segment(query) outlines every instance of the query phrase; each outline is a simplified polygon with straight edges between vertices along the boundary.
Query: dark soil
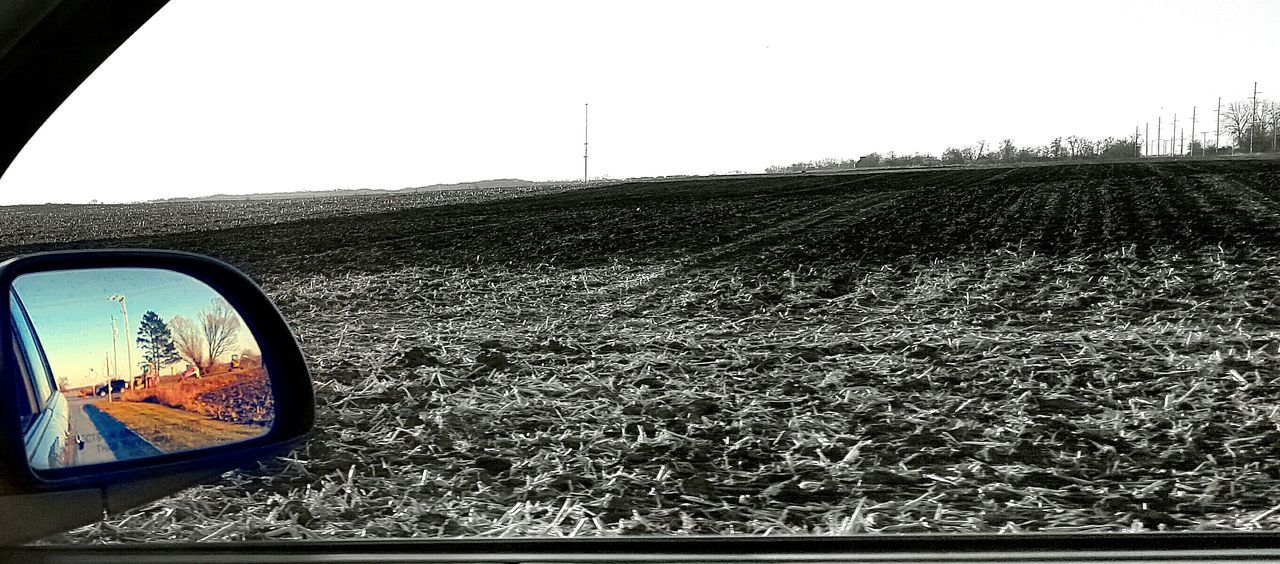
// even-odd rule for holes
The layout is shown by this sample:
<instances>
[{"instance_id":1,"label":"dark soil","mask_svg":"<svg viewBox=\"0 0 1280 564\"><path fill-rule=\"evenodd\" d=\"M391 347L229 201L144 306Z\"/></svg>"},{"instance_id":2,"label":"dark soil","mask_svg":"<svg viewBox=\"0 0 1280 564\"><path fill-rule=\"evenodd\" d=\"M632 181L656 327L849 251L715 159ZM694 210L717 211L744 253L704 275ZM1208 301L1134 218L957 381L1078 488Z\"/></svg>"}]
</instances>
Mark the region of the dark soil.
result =
<instances>
[{"instance_id":1,"label":"dark soil","mask_svg":"<svg viewBox=\"0 0 1280 564\"><path fill-rule=\"evenodd\" d=\"M333 215L271 225L16 247L10 252L62 246L162 246L214 254L260 280L299 334L316 382L318 432L305 448L267 468L229 474L217 487L197 488L68 536L74 540L299 538L372 536L696 534L846 534L870 532L1249 530L1280 527L1280 245L1280 160L1094 164L639 182L560 193L355 215Z\"/></svg>"}]
</instances>

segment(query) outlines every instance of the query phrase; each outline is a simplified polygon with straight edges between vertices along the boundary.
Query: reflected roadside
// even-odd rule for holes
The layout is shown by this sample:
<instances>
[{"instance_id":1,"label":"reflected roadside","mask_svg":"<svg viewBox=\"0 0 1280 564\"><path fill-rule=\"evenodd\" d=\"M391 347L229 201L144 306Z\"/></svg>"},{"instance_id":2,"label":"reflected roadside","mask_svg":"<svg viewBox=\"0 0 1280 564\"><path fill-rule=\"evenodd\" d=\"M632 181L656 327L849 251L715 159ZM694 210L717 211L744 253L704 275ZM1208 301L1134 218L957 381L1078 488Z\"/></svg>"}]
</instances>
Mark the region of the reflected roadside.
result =
<instances>
[{"instance_id":1,"label":"reflected roadside","mask_svg":"<svg viewBox=\"0 0 1280 564\"><path fill-rule=\"evenodd\" d=\"M56 271L26 274L16 278L11 303L19 336L26 335L19 350L36 400L28 434L28 453L36 469L89 465L202 449L251 439L267 433L275 416L269 378L256 340L237 311L209 286L185 275L158 269L113 268ZM129 309L144 311L131 322Z\"/></svg>"}]
</instances>

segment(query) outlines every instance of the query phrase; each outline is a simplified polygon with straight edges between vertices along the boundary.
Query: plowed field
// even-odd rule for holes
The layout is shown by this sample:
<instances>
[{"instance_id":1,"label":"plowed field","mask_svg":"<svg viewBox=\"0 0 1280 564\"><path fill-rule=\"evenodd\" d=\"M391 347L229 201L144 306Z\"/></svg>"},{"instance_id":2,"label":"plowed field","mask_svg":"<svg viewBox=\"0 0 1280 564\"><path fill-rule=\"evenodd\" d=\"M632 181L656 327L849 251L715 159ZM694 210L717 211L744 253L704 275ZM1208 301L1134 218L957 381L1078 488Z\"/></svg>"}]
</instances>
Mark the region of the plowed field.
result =
<instances>
[{"instance_id":1,"label":"plowed field","mask_svg":"<svg viewBox=\"0 0 1280 564\"><path fill-rule=\"evenodd\" d=\"M197 488L69 536L81 540L726 533L831 534L882 532L1241 530L1280 527L1280 160L1066 165L641 182L527 197L404 209L371 215L334 215L286 223L41 246L161 246L215 254L259 279L298 331L317 383L319 431L305 449L261 469L229 474L221 484Z\"/></svg>"}]
</instances>

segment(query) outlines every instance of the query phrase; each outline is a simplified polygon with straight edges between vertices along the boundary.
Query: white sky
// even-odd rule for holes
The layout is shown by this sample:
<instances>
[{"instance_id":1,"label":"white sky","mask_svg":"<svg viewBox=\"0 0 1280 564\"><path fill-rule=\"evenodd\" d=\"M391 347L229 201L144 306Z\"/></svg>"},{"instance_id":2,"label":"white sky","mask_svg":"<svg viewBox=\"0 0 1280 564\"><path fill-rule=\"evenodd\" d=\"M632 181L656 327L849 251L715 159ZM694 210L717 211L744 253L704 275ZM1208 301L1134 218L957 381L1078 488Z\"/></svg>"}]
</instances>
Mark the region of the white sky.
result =
<instances>
[{"instance_id":1,"label":"white sky","mask_svg":"<svg viewBox=\"0 0 1280 564\"><path fill-rule=\"evenodd\" d=\"M1198 105L1202 130L1216 102L1245 99L1258 80L1262 98L1280 99L1280 1L1226 2L742 2L393 2L175 0L116 52L50 119L0 181L0 203L130 201L176 196L338 188L392 188L495 178L572 179L582 174L583 102L591 103L591 175L611 178L760 170L770 165L883 151L940 153L946 146L1011 138L1018 144L1041 145L1058 135L1119 136L1174 112L1189 135L1191 107Z\"/></svg>"}]
</instances>

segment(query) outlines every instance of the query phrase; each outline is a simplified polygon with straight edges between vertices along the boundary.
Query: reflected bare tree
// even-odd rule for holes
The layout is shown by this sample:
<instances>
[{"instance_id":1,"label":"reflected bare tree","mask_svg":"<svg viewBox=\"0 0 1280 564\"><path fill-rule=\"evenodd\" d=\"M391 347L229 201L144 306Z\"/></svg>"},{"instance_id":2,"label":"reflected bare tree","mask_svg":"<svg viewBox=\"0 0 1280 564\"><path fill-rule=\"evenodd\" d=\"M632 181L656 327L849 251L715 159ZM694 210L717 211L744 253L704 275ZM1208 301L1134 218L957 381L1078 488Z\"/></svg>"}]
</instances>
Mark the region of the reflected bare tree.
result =
<instances>
[{"instance_id":1,"label":"reflected bare tree","mask_svg":"<svg viewBox=\"0 0 1280 564\"><path fill-rule=\"evenodd\" d=\"M223 299L216 298L211 301L210 307L201 313L200 321L204 337L208 347L208 362L212 364L216 363L220 357L231 352L236 346L236 333L240 325L239 317L233 308Z\"/></svg>"},{"instance_id":2,"label":"reflected bare tree","mask_svg":"<svg viewBox=\"0 0 1280 564\"><path fill-rule=\"evenodd\" d=\"M179 354L194 366L202 370L207 369L204 341L201 328L194 322L182 316L175 316L170 323L176 346Z\"/></svg>"}]
</instances>

